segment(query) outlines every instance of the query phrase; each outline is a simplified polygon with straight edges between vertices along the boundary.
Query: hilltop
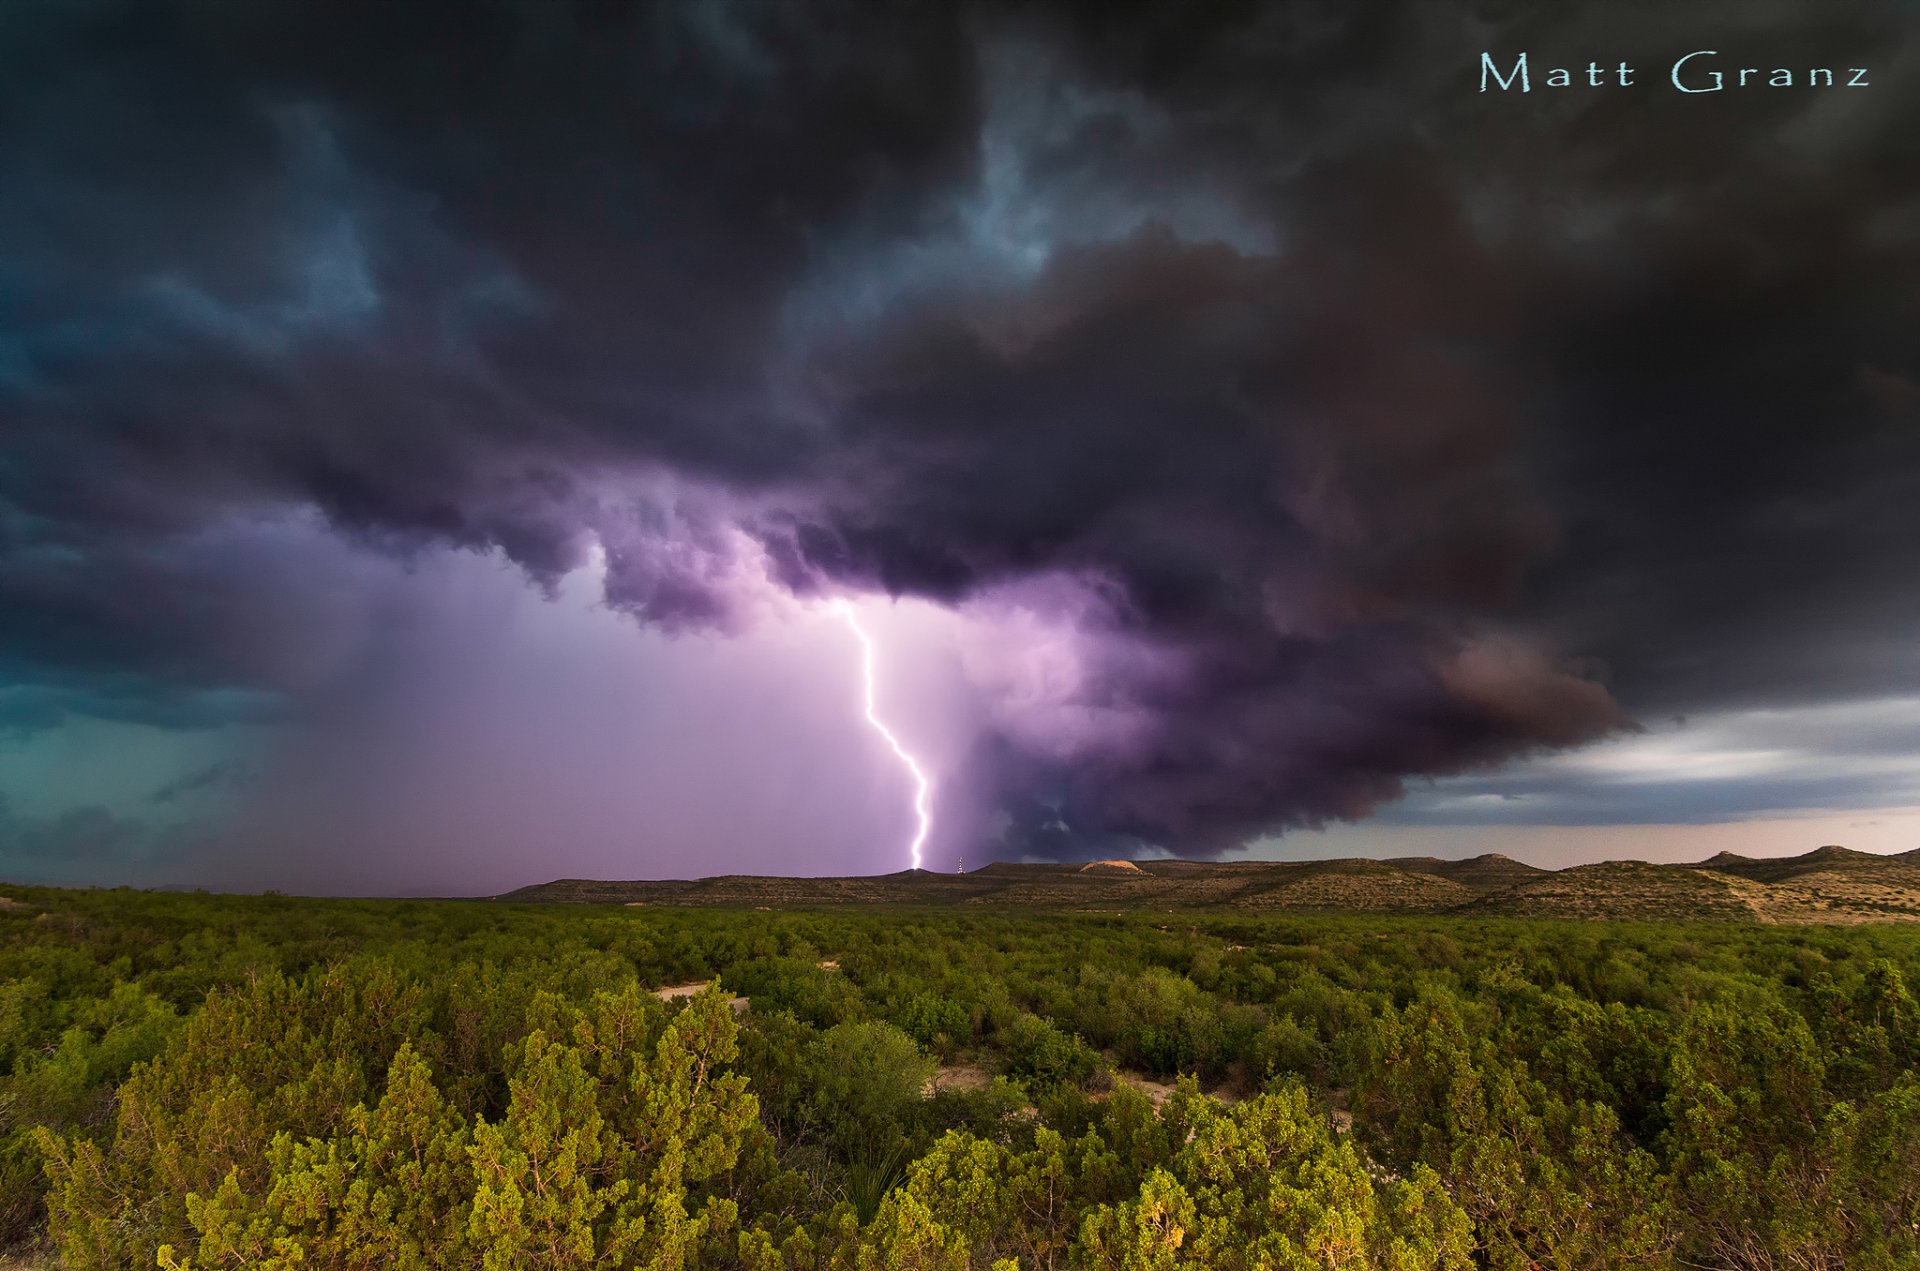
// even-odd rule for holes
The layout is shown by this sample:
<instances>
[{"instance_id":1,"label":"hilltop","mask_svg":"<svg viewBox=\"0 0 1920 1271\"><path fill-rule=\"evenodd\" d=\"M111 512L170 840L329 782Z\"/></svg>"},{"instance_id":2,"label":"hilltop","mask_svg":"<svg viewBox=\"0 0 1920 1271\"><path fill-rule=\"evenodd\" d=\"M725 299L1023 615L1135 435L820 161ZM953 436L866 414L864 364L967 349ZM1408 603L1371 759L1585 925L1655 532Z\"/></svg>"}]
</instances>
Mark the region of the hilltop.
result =
<instances>
[{"instance_id":1,"label":"hilltop","mask_svg":"<svg viewBox=\"0 0 1920 1271\"><path fill-rule=\"evenodd\" d=\"M1268 862L1159 860L1024 864L995 863L962 875L913 870L878 876L803 878L731 875L692 880L608 881L565 879L520 889L496 899L519 902L774 908L872 904L1049 907L1089 910L1181 910L1412 913L1611 919L1840 924L1920 919L1920 851L1889 857L1828 845L1794 858L1749 858L1725 852L1693 865L1614 861L1548 871L1494 853L1456 861L1428 857Z\"/></svg>"}]
</instances>

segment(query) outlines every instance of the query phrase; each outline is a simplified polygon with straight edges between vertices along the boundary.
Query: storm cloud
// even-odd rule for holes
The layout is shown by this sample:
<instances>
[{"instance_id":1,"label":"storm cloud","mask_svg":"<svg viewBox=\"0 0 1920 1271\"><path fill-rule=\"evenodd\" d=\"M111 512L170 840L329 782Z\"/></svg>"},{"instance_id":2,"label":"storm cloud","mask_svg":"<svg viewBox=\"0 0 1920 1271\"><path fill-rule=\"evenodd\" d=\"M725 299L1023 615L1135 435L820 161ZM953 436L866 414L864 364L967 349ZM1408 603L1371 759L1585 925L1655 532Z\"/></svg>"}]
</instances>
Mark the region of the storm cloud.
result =
<instances>
[{"instance_id":1,"label":"storm cloud","mask_svg":"<svg viewBox=\"0 0 1920 1271\"><path fill-rule=\"evenodd\" d=\"M405 561L449 547L501 553L540 589L597 560L607 604L663 631L740 634L785 601L864 592L923 599L971 615L984 722L944 833L1006 853L1087 854L1130 843L1215 854L1264 833L1367 816L1417 778L1467 773L1616 735L1675 711L1866 697L1916 682L1920 604L1920 167L1915 16L1891 4L1776 7L1266 6L731 5L28 3L0 18L0 725L31 730L80 714L173 727L302 719L323 669L383 621L390 588L284 526L313 508L334 536ZM1528 48L1541 63L1668 63L1706 32L1750 65L1872 65L1872 89L1671 96L1649 89L1480 94L1479 52ZM1065 669L1034 699L1019 640L1034 625L1071 631Z\"/></svg>"}]
</instances>

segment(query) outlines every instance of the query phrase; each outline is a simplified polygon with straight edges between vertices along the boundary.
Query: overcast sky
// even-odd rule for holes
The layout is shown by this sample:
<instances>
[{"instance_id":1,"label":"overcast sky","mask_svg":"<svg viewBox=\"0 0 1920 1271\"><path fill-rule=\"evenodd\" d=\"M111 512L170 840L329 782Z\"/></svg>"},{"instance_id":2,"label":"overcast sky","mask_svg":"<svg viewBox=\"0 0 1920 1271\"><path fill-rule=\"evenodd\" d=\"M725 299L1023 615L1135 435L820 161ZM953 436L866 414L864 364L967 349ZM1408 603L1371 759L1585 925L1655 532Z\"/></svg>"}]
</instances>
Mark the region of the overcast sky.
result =
<instances>
[{"instance_id":1,"label":"overcast sky","mask_svg":"<svg viewBox=\"0 0 1920 1271\"><path fill-rule=\"evenodd\" d=\"M1920 10L1887 4L629 5L14 0L0 26L0 879L474 894L558 876L880 872L911 862L914 777L867 715L857 623L874 645L873 709L933 785L925 864L1124 855L1512 854L1538 863L1920 845ZM1529 56L1535 91L1481 91L1481 55ZM1727 91L1676 92L1672 61L1709 48ZM1586 64L1634 66L1633 84L1587 85Z\"/></svg>"}]
</instances>

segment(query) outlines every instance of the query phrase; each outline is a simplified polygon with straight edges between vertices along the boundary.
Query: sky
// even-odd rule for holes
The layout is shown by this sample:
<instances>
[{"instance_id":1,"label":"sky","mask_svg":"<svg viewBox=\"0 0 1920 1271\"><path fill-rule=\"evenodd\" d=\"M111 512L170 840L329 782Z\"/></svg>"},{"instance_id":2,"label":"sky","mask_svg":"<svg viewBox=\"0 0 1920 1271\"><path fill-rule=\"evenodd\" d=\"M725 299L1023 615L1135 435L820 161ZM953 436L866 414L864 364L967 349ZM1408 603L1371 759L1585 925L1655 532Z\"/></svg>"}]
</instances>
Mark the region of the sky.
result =
<instances>
[{"instance_id":1,"label":"sky","mask_svg":"<svg viewBox=\"0 0 1920 1271\"><path fill-rule=\"evenodd\" d=\"M924 866L1115 857L1515 856L1538 864L1920 846L1920 100L1920 10L1900 3L1003 3L235 4L217 0L15 0L0 9L0 880L378 894L487 894L550 878L879 873L914 864L914 777L865 710L861 632L873 643L873 711L931 784ZM1482 91L1482 62L1527 53L1534 89ZM1668 68L1702 49L1729 89L1682 94ZM1587 83L1586 65L1634 67L1633 84Z\"/></svg>"}]
</instances>

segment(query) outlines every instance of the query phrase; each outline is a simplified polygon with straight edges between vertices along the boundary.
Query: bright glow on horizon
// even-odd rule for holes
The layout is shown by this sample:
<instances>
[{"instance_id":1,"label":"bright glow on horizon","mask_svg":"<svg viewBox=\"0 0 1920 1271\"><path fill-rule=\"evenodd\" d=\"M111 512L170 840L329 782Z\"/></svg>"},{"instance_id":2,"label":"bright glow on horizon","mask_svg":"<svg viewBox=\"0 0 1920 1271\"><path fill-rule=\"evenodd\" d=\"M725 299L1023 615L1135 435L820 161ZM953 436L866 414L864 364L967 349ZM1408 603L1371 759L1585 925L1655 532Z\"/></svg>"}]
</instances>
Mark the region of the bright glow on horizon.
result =
<instances>
[{"instance_id":1,"label":"bright glow on horizon","mask_svg":"<svg viewBox=\"0 0 1920 1271\"><path fill-rule=\"evenodd\" d=\"M914 808L917 820L917 830L909 845L911 868L922 868L922 850L931 828L930 800L932 784L920 765L878 715L876 696L876 649L870 635L860 624L852 606L847 600L832 601L831 609L842 618L861 644L864 691L865 717L872 728L881 735L912 776L915 786Z\"/></svg>"}]
</instances>

